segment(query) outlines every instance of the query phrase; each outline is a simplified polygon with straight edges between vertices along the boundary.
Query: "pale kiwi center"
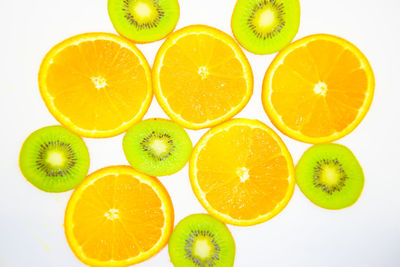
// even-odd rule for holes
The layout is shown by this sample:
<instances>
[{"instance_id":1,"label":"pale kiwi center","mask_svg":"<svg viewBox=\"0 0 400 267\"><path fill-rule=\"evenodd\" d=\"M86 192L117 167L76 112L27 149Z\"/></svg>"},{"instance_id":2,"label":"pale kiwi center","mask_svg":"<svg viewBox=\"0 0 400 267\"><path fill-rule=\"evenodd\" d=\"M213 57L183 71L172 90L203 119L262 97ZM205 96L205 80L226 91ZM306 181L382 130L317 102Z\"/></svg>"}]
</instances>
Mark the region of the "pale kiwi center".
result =
<instances>
[{"instance_id":1,"label":"pale kiwi center","mask_svg":"<svg viewBox=\"0 0 400 267\"><path fill-rule=\"evenodd\" d=\"M259 38L266 40L272 38L281 32L285 25L285 21L283 17L285 13L283 4L278 2L274 0L264 0L257 4L252 10L248 20L248 24L253 33Z\"/></svg>"},{"instance_id":2,"label":"pale kiwi center","mask_svg":"<svg viewBox=\"0 0 400 267\"><path fill-rule=\"evenodd\" d=\"M263 11L259 16L258 20L259 26L263 28L270 27L273 23L275 19L274 12L268 9L268 10Z\"/></svg>"},{"instance_id":3,"label":"pale kiwi center","mask_svg":"<svg viewBox=\"0 0 400 267\"><path fill-rule=\"evenodd\" d=\"M175 146L174 142L172 138L169 134L165 133L158 133L154 131L153 131L145 137L140 143L141 146L143 150L144 151L152 158L157 161L162 161L169 157L174 150L175 152Z\"/></svg>"},{"instance_id":4,"label":"pale kiwi center","mask_svg":"<svg viewBox=\"0 0 400 267\"><path fill-rule=\"evenodd\" d=\"M151 143L150 146L154 153L158 155L159 156L163 154L168 152L168 145L165 140L158 139L154 139Z\"/></svg>"},{"instance_id":5,"label":"pale kiwi center","mask_svg":"<svg viewBox=\"0 0 400 267\"><path fill-rule=\"evenodd\" d=\"M100 76L95 76L97 77L91 77L91 79L96 89L99 90L107 86L107 84L106 79Z\"/></svg>"},{"instance_id":6,"label":"pale kiwi center","mask_svg":"<svg viewBox=\"0 0 400 267\"><path fill-rule=\"evenodd\" d=\"M314 186L331 195L336 191L340 192L345 185L346 181L348 177L341 164L337 159L324 159L316 162L316 167L314 167L314 178L313 182Z\"/></svg>"},{"instance_id":7,"label":"pale kiwi center","mask_svg":"<svg viewBox=\"0 0 400 267\"><path fill-rule=\"evenodd\" d=\"M249 177L249 169L245 167L241 167L243 168L238 168L236 172L240 179L240 180L242 183L249 179L250 175Z\"/></svg>"},{"instance_id":8,"label":"pale kiwi center","mask_svg":"<svg viewBox=\"0 0 400 267\"><path fill-rule=\"evenodd\" d=\"M147 3L143 3L139 2L134 8L134 11L139 17L144 18L149 17L152 11L152 10Z\"/></svg>"},{"instance_id":9,"label":"pale kiwi center","mask_svg":"<svg viewBox=\"0 0 400 267\"><path fill-rule=\"evenodd\" d=\"M59 167L63 166L64 162L65 164L65 159L64 154L58 151L50 151L47 156L46 162L52 165L52 166Z\"/></svg>"},{"instance_id":10,"label":"pale kiwi center","mask_svg":"<svg viewBox=\"0 0 400 267\"><path fill-rule=\"evenodd\" d=\"M209 74L208 68L205 66L201 66L200 68L199 66L198 73L201 77L202 80L207 78Z\"/></svg>"},{"instance_id":11,"label":"pale kiwi center","mask_svg":"<svg viewBox=\"0 0 400 267\"><path fill-rule=\"evenodd\" d=\"M58 141L50 141L46 143L41 144L35 161L37 170L41 172L50 177L63 176L70 174L72 167L76 165L77 159L75 153L72 149L71 145L67 143L62 142Z\"/></svg>"},{"instance_id":12,"label":"pale kiwi center","mask_svg":"<svg viewBox=\"0 0 400 267\"><path fill-rule=\"evenodd\" d=\"M216 242L214 238L214 234L207 231L209 230L192 230L188 236L185 240L185 257L193 262L195 266L216 266L218 261L220 259L219 255L220 251L220 247Z\"/></svg>"},{"instance_id":13,"label":"pale kiwi center","mask_svg":"<svg viewBox=\"0 0 400 267\"><path fill-rule=\"evenodd\" d=\"M196 240L193 246L193 255L203 260L211 256L211 253L212 249L211 245L207 239L199 239L201 240Z\"/></svg>"},{"instance_id":14,"label":"pale kiwi center","mask_svg":"<svg viewBox=\"0 0 400 267\"><path fill-rule=\"evenodd\" d=\"M126 13L125 17L131 24L135 24L138 30L152 28L158 25L160 19L164 16L164 12L161 8L156 1L150 0L125 0L123 9Z\"/></svg>"},{"instance_id":15,"label":"pale kiwi center","mask_svg":"<svg viewBox=\"0 0 400 267\"><path fill-rule=\"evenodd\" d=\"M314 89L314 93L318 95L325 96L326 96L327 91L328 89L327 85L323 82L319 82L315 85Z\"/></svg>"},{"instance_id":16,"label":"pale kiwi center","mask_svg":"<svg viewBox=\"0 0 400 267\"><path fill-rule=\"evenodd\" d=\"M119 210L117 209L111 208L113 209L108 210L104 215L108 220L114 220L119 218Z\"/></svg>"},{"instance_id":17,"label":"pale kiwi center","mask_svg":"<svg viewBox=\"0 0 400 267\"><path fill-rule=\"evenodd\" d=\"M327 167L321 171L321 182L329 186L333 185L337 183L339 179L339 176L335 167Z\"/></svg>"}]
</instances>

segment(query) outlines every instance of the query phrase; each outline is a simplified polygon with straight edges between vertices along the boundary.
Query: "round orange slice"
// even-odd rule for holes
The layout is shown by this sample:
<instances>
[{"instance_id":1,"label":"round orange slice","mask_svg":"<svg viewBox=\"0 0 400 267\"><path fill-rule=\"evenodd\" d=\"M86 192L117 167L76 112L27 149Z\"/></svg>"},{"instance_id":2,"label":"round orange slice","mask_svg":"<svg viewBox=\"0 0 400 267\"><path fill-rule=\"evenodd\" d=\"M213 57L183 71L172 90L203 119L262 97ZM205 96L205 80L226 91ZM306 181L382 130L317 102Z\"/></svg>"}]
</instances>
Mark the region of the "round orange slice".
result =
<instances>
[{"instance_id":1,"label":"round orange slice","mask_svg":"<svg viewBox=\"0 0 400 267\"><path fill-rule=\"evenodd\" d=\"M145 58L135 45L117 35L106 33L85 33L65 40L53 47L44 58L40 67L39 76L39 86L42 97L49 110L58 121L73 132L85 137L108 137L120 134L142 118L150 106L152 96L151 73L150 68Z\"/></svg>"},{"instance_id":2,"label":"round orange slice","mask_svg":"<svg viewBox=\"0 0 400 267\"><path fill-rule=\"evenodd\" d=\"M232 117L241 111L248 102L252 94L253 86L252 70L246 57L241 49L232 37L217 29L201 25L192 25L175 32L167 38L157 53L153 67L153 80L155 95L160 105L170 118L182 126L191 129L199 129L214 126Z\"/></svg>"},{"instance_id":3,"label":"round orange slice","mask_svg":"<svg viewBox=\"0 0 400 267\"><path fill-rule=\"evenodd\" d=\"M84 181L73 193L68 203L65 215L65 232L67 240L74 254L84 263L91 266L127 266L141 262L149 258L161 250L167 243L173 228L174 214L173 207L168 193L161 183L155 178L142 174L127 166L111 166L97 171L88 176Z\"/></svg>"},{"instance_id":4,"label":"round orange slice","mask_svg":"<svg viewBox=\"0 0 400 267\"><path fill-rule=\"evenodd\" d=\"M202 137L193 150L189 165L190 180L194 193L205 209L212 215L226 223L241 226L255 225L270 219L283 210L291 198L294 190L295 182L293 161L289 152L282 140L274 131L260 121L245 119L235 119L224 123L210 130Z\"/></svg>"},{"instance_id":5,"label":"round orange slice","mask_svg":"<svg viewBox=\"0 0 400 267\"><path fill-rule=\"evenodd\" d=\"M288 46L277 55L268 69L264 78L262 99L264 108L272 122L279 130L290 137L303 142L312 143L324 143L336 140L352 132L363 119L370 107L373 97L375 84L373 72L367 59L357 47L342 38L325 34L318 34L309 36L299 40Z\"/></svg>"}]
</instances>

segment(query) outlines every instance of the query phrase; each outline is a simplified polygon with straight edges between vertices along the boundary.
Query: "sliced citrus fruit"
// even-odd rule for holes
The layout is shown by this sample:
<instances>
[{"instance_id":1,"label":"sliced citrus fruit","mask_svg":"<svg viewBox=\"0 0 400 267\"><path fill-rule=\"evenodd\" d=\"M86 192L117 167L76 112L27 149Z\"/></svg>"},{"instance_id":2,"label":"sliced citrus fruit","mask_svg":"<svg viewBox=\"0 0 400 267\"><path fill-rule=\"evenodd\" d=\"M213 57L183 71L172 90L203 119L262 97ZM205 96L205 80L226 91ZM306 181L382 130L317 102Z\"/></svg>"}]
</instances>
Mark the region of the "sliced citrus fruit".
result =
<instances>
[{"instance_id":1,"label":"sliced citrus fruit","mask_svg":"<svg viewBox=\"0 0 400 267\"><path fill-rule=\"evenodd\" d=\"M295 183L293 162L290 153L281 139L274 131L260 121L245 119L235 119L224 123L210 130L202 137L193 150L189 165L189 172L191 184L195 194L205 209L212 215L226 223L241 226L258 224L270 219L282 211L291 198L294 190Z\"/></svg>"},{"instance_id":2,"label":"sliced citrus fruit","mask_svg":"<svg viewBox=\"0 0 400 267\"><path fill-rule=\"evenodd\" d=\"M39 76L39 86L42 97L49 110L58 121L73 132L86 137L108 137L117 135L125 131L133 124L141 119L149 108L152 96L151 75L150 68L145 58L135 45L117 35L105 33L85 33L65 40L53 47L44 58L40 67Z\"/></svg>"},{"instance_id":3,"label":"sliced citrus fruit","mask_svg":"<svg viewBox=\"0 0 400 267\"><path fill-rule=\"evenodd\" d=\"M155 178L137 172L129 166L110 166L97 171L88 176L84 181L73 193L68 203L65 215L65 232L67 240L72 250L79 259L84 263L91 266L127 266L146 260L161 250L167 243L173 228L174 213L172 204L168 193L161 183Z\"/></svg>"},{"instance_id":4,"label":"sliced citrus fruit","mask_svg":"<svg viewBox=\"0 0 400 267\"><path fill-rule=\"evenodd\" d=\"M367 59L357 47L342 38L325 34L318 34L309 36L299 40L288 46L278 54L269 67L264 79L262 100L265 109L273 124L286 135L300 141L310 143L324 143L336 140L348 134L355 129L365 116L372 102L375 84L373 72Z\"/></svg>"},{"instance_id":5,"label":"sliced citrus fruit","mask_svg":"<svg viewBox=\"0 0 400 267\"><path fill-rule=\"evenodd\" d=\"M214 126L232 117L241 111L248 102L252 94L253 86L253 78L251 68L247 59L243 52L232 37L217 29L201 25L192 25L175 32L167 38L157 53L153 68L153 81L156 98L163 109L173 120L184 127L191 129L199 129Z\"/></svg>"}]
</instances>

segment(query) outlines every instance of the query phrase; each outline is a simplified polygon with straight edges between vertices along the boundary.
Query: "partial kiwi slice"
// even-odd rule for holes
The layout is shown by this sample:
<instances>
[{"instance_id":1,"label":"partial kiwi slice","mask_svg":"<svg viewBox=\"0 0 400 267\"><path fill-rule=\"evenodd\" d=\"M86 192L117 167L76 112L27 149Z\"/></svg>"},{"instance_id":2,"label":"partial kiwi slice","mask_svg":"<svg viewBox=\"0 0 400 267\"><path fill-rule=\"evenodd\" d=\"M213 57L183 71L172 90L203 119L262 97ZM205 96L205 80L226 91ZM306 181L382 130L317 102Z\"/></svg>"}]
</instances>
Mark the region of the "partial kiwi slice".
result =
<instances>
[{"instance_id":1,"label":"partial kiwi slice","mask_svg":"<svg viewBox=\"0 0 400 267\"><path fill-rule=\"evenodd\" d=\"M232 16L231 25L233 33L238 42L247 50L256 54L271 54L279 51L290 43L298 32L300 21L300 5L299 0L237 0Z\"/></svg>"},{"instance_id":2,"label":"partial kiwi slice","mask_svg":"<svg viewBox=\"0 0 400 267\"><path fill-rule=\"evenodd\" d=\"M172 174L182 169L189 159L192 149L192 143L187 133L182 127L171 121L160 119L150 119L141 122L133 126L125 135L123 141L123 149L129 163L137 170L146 174L154 176L163 176Z\"/></svg>"},{"instance_id":3,"label":"partial kiwi slice","mask_svg":"<svg viewBox=\"0 0 400 267\"><path fill-rule=\"evenodd\" d=\"M123 36L137 43L146 43L155 41L165 38L175 27L179 18L179 5L177 0L108 0L108 13L112 23L117 32Z\"/></svg>"},{"instance_id":4,"label":"partial kiwi slice","mask_svg":"<svg viewBox=\"0 0 400 267\"><path fill-rule=\"evenodd\" d=\"M194 214L182 219L176 226L170 238L168 248L171 261L175 267L198 267L202 266L207 267L211 266L216 267L232 267L234 263L235 253L235 242L228 228L222 222L211 216L204 214Z\"/></svg>"},{"instance_id":5,"label":"partial kiwi slice","mask_svg":"<svg viewBox=\"0 0 400 267\"><path fill-rule=\"evenodd\" d=\"M30 183L42 190L48 192L62 192L70 190L74 188L82 182L86 176L89 168L89 155L88 150L84 142L80 137L61 126L49 126L40 129L34 132L25 140L20 153L20 168L22 173Z\"/></svg>"},{"instance_id":6,"label":"partial kiwi slice","mask_svg":"<svg viewBox=\"0 0 400 267\"><path fill-rule=\"evenodd\" d=\"M355 203L360 196L364 185L364 176L362 168L351 150L342 145L329 143L331 144L326 144L314 145L305 152L299 161L296 167L296 181L299 187L304 194L308 198L314 203L322 208L331 209L340 209L348 207Z\"/></svg>"}]
</instances>

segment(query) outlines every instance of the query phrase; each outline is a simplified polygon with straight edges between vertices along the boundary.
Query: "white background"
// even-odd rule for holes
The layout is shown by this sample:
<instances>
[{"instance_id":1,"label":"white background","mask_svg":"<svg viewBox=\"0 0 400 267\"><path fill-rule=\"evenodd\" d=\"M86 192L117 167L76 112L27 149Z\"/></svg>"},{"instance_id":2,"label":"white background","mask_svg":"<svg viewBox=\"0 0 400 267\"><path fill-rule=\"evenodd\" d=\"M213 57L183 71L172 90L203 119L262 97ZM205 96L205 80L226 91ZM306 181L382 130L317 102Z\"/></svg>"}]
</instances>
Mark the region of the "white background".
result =
<instances>
[{"instance_id":1,"label":"white background","mask_svg":"<svg viewBox=\"0 0 400 267\"><path fill-rule=\"evenodd\" d=\"M399 38L400 21L399 17L400 5L399 0L337 0L333 1L301 0L302 13L300 29L296 39L315 33L329 33L344 37L359 47L369 59L376 75L376 90L372 107L364 120L354 132L337 142L347 146L355 153L364 169L366 181L362 196L354 206L340 211L330 211L319 208L306 199L297 187L293 197L286 209L270 221L251 227L239 227L229 226L236 242L236 267L285 266L400 266L400 222L399 127L400 86L395 82L400 75ZM64 236L63 222L64 210L71 192L55 194L41 192L27 182L18 169L18 155L24 139L33 131L44 126L58 124L46 109L38 90L37 75L40 63L45 54L53 45L75 34L93 31L115 32L108 17L106 0L29 0L7 1L0 2L2 35L1 41L0 138L1 151L0 156L0 266L84 266L75 257L68 246ZM181 14L177 29L192 24L208 24L231 34L230 20L235 0L180 0ZM187 166L177 174L160 179L170 193L175 209L175 224L191 213L205 212L190 189ZM122 135L113 138L103 139L85 139L90 152L91 160L90 172L109 165L127 164L122 148ZM258 56L246 52L254 72L254 93L248 105L237 117L258 119L273 127L261 106L261 87L263 76L274 55ZM302 154L310 145L295 141L279 133L287 145L296 164ZM166 247L160 253L138 266L171 266ZM162 41L138 46L151 65ZM146 117L166 117L154 99ZM192 140L195 144L207 130L189 131Z\"/></svg>"}]
</instances>

